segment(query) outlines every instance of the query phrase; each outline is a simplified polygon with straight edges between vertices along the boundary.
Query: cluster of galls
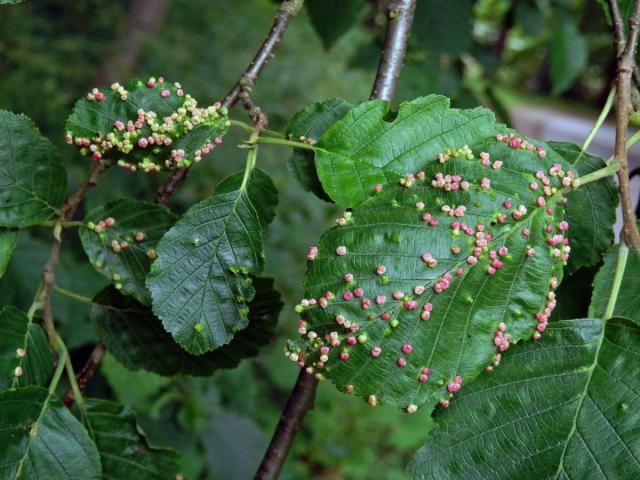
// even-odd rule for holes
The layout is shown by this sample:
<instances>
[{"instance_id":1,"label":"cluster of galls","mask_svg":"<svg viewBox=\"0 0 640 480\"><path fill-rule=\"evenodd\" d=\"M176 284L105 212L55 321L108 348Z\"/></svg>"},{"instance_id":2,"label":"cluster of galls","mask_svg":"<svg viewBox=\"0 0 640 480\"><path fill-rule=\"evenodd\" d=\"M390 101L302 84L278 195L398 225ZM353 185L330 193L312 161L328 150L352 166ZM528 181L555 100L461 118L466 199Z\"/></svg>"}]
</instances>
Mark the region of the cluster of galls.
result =
<instances>
[{"instance_id":1,"label":"cluster of galls","mask_svg":"<svg viewBox=\"0 0 640 480\"><path fill-rule=\"evenodd\" d=\"M24 368L20 365L14 369L14 376L18 378L23 376L25 372L24 373ZM22 348L18 348L16 351L16 357L19 359L23 359L26 355L27 354L26 350Z\"/></svg>"},{"instance_id":2,"label":"cluster of galls","mask_svg":"<svg viewBox=\"0 0 640 480\"><path fill-rule=\"evenodd\" d=\"M142 243L146 238L146 234L141 231L133 231L121 238L117 238L111 239L110 244L111 250L117 254L129 248L132 243ZM86 223L86 228L98 234L102 242L107 242L107 231L116 225L116 219L109 217L99 221L97 223L91 222ZM153 260L157 257L155 249L151 248L145 251L149 259ZM100 269L104 266L100 261L95 264L95 269Z\"/></svg>"},{"instance_id":3,"label":"cluster of galls","mask_svg":"<svg viewBox=\"0 0 640 480\"><path fill-rule=\"evenodd\" d=\"M357 322L347 319L343 313L334 317L338 328L321 338L315 331L308 331L308 323L303 319L299 319L298 332L306 338L306 354L299 344L290 343L284 354L310 373L323 369L329 360L331 349L340 349L337 357L342 361L349 361L351 348L361 345L368 348L370 357L377 358L383 354L381 345L366 346L370 339ZM472 226L460 220L466 213L465 205L445 205L440 206L441 213L452 219L450 235L455 239L463 233L470 237L471 250L458 263L431 282L432 292L437 295L449 288L454 274L460 278L466 269L482 264L488 276L496 275L513 256L504 243L490 248L495 235L487 231L483 222ZM418 310L420 318L424 321L431 319L433 306L432 302L425 302L420 309L419 299L429 285L416 285L411 295L398 290L390 292L394 302L380 314L365 314L367 320L378 318L388 323L391 330L399 325L398 312L405 310ZM550 180L556 176L563 187L570 188L578 185L571 171L565 172L560 164L553 164L547 172L538 171L529 185L530 190L541 190L542 195L536 199L533 208L544 208L548 198L560 193ZM550 235L545 239L552 248L549 254L567 262L570 249L565 234L569 227L565 220L555 225L546 225L545 232ZM487 223L498 226L511 218L517 222L524 220L529 212L525 204L512 204L511 198L503 201L504 210L499 210ZM377 294L372 302L362 287L348 289L338 296L345 301L357 301L365 312L375 304L382 307L387 301L387 295ZM555 289L558 285L557 277L552 277L545 307L536 316L537 324L532 338L537 341L546 327L548 318L555 306ZM459 175L451 175L437 172L431 182L431 187L445 191L468 190L471 184ZM500 364L502 352L508 349L513 340L504 322L499 322L493 341L497 352L486 371L491 371ZM498 136L496 140L508 143L510 148L530 151L543 159L547 154L542 146L536 146L511 134ZM295 312L302 313L308 308L326 309L336 295L328 290L319 299L302 299ZM443 164L453 156L474 160L473 152L465 145L462 149L449 149L438 156ZM437 227L443 219L438 220L435 214L425 212L426 204L419 200L414 206L429 227ZM424 171L404 175L399 182L405 188L411 188L414 183L427 179ZM488 153L483 152L479 154L481 166L497 170L503 167L503 162L499 160L492 161ZM407 366L406 356L414 349L410 344L404 344L394 363L401 369ZM449 397L460 390L463 378L457 374L446 386ZM430 252L424 252L419 259L429 268L436 268L439 260ZM388 283L387 268L382 264L372 269L380 278L381 285ZM416 381L426 383L431 373L430 367L421 367ZM335 221L339 228L354 219L350 211ZM479 192L491 189L490 178L483 177L478 184ZM347 246L338 245L333 252L340 258L349 254ZM318 247L312 246L308 250L307 261L314 261L319 253ZM343 280L350 288L355 281L353 273L344 273ZM455 255L462 253L461 243L451 245L451 252ZM536 253L533 247L527 246L524 255L532 258ZM369 395L368 402L375 406L378 401L375 395ZM412 404L406 407L406 411L415 412L418 406ZM530 229L522 228L522 236L529 237ZM553 216L553 209L546 206L546 214ZM317 352L321 353L316 362L310 358ZM442 399L441 406L449 406L449 399ZM392 200L391 207L399 207L398 200ZM382 190L382 185L375 185L376 193ZM347 385L346 391L353 392L353 385ZM466 301L473 302L469 296Z\"/></svg>"},{"instance_id":4,"label":"cluster of galls","mask_svg":"<svg viewBox=\"0 0 640 480\"><path fill-rule=\"evenodd\" d=\"M75 137L68 131L65 137L67 143L80 147L80 153L84 156L90 155L95 162L103 158L117 159L117 165L133 172L140 171L147 173L160 171L164 169L187 168L212 152L216 145L222 143L221 135L230 125L227 115L227 110L218 102L211 106L203 108L198 107L197 101L184 92L180 84L166 85L162 77L156 79L152 77L144 84L139 80L134 88L149 89L148 95L156 95L168 101L174 95L181 98L181 104L171 113L160 118L156 112L138 109L134 118L116 119L113 124L113 130L107 133L96 132L93 138ZM86 97L87 101L104 102L108 95L116 95L120 101L126 102L132 94L118 83L113 83L110 90L104 91L94 88ZM215 135L196 146L184 139L193 131L202 126L209 127Z\"/></svg>"}]
</instances>

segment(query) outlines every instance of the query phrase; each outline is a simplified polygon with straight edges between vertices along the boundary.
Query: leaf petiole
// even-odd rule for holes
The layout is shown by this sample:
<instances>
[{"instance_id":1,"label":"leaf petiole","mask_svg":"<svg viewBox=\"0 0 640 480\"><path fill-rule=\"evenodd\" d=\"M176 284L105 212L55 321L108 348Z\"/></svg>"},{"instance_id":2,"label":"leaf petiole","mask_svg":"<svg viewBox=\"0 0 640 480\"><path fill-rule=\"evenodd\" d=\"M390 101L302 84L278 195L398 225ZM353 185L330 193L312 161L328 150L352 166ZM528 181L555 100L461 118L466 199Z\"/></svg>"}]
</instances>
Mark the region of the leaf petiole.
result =
<instances>
[{"instance_id":1,"label":"leaf petiole","mask_svg":"<svg viewBox=\"0 0 640 480\"><path fill-rule=\"evenodd\" d=\"M611 287L611 292L603 318L606 320L612 317L616 305L626 266L629 249L625 242L621 242L619 248L617 262L613 281Z\"/></svg>"},{"instance_id":2,"label":"leaf petiole","mask_svg":"<svg viewBox=\"0 0 640 480\"><path fill-rule=\"evenodd\" d=\"M237 120L230 120L230 125L238 127L250 133L254 131L256 128L244 122ZM268 136L278 138L286 138L284 133L268 129L260 129L260 134Z\"/></svg>"},{"instance_id":3,"label":"leaf petiole","mask_svg":"<svg viewBox=\"0 0 640 480\"><path fill-rule=\"evenodd\" d=\"M76 293L54 284L53 287L54 291L66 297L82 303L88 304L92 304L94 303L92 299L83 295Z\"/></svg>"},{"instance_id":4,"label":"leaf petiole","mask_svg":"<svg viewBox=\"0 0 640 480\"><path fill-rule=\"evenodd\" d=\"M286 146L303 149L315 151L318 149L312 145L305 143L295 141L291 140L267 137L261 137L255 142L257 143L270 144Z\"/></svg>"}]
</instances>

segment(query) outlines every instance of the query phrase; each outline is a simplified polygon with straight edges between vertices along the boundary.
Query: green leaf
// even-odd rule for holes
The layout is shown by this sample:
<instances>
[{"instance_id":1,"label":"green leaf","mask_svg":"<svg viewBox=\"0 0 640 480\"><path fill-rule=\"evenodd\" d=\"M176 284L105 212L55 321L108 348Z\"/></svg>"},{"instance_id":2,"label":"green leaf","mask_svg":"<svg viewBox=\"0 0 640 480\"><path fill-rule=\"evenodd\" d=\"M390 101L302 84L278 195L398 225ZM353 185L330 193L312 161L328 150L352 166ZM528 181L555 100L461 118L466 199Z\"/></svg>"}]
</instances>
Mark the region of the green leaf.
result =
<instances>
[{"instance_id":1,"label":"green leaf","mask_svg":"<svg viewBox=\"0 0 640 480\"><path fill-rule=\"evenodd\" d=\"M13 251L17 244L18 232L14 230L0 229L0 279L4 275L12 255Z\"/></svg>"},{"instance_id":2,"label":"green leaf","mask_svg":"<svg viewBox=\"0 0 640 480\"><path fill-rule=\"evenodd\" d=\"M29 386L0 392L0 451L3 457L0 466L0 477L18 479L75 480L79 479L94 480L102 479L100 460L95 445L82 425L58 399L46 389L34 386Z\"/></svg>"},{"instance_id":3,"label":"green leaf","mask_svg":"<svg viewBox=\"0 0 640 480\"><path fill-rule=\"evenodd\" d=\"M615 183L611 176L585 185L574 191L567 194L566 218L570 225L570 245L572 249L572 253L568 266L568 270L571 274L584 266L593 266L600 261L605 250L610 246L614 239L613 227L616 219L616 209L619 199ZM585 153L581 154L581 148L572 144L560 142L549 142L550 147L572 165L579 175L582 176L605 167L605 162L598 157Z\"/></svg>"},{"instance_id":4,"label":"green leaf","mask_svg":"<svg viewBox=\"0 0 640 480\"><path fill-rule=\"evenodd\" d=\"M175 479L179 473L179 455L174 449L152 447L148 443L145 434L138 425L134 412L124 405L105 400L95 399L86 399L85 404L87 419L101 459L104 478L145 480L166 479Z\"/></svg>"},{"instance_id":5,"label":"green leaf","mask_svg":"<svg viewBox=\"0 0 640 480\"><path fill-rule=\"evenodd\" d=\"M414 34L420 45L430 53L437 55L445 54L452 57L456 57L471 48L473 41L472 37L473 19L473 6L471 0L459 0L444 2L437 0L419 0L416 7L414 22Z\"/></svg>"},{"instance_id":6,"label":"green leaf","mask_svg":"<svg viewBox=\"0 0 640 480\"><path fill-rule=\"evenodd\" d=\"M280 299L280 295L273 287L273 279L253 278L256 294L249 304L249 326L236 334L230 343L211 352L200 355L193 355L182 349L162 327L161 323L150 310L129 297L122 296L111 287L97 295L92 313L99 336L115 357L126 367L131 370L143 369L163 375L170 376L181 373L202 376L207 376L219 369L235 368L245 358L256 356L260 347L266 345L273 337L279 313L283 305Z\"/></svg>"},{"instance_id":7,"label":"green leaf","mask_svg":"<svg viewBox=\"0 0 640 480\"><path fill-rule=\"evenodd\" d=\"M472 152L467 149L453 151L444 163L430 161L422 172L384 186L380 192L345 214L336 227L324 233L318 245L319 252L309 264L304 284L306 301L300 302L303 307L311 300L317 303L303 310L307 333L304 347L292 343L289 348L292 359L302 357L341 389L353 390L358 395L407 408L433 399L448 399L447 385L458 376L469 382L495 360L498 346L495 341L501 321L513 342L529 337L542 328L555 304L552 291L562 277L564 248L561 176L568 176L569 165L551 149L542 154L513 147L494 138L476 146ZM467 207L462 218L444 212L461 207ZM429 369L429 381L419 381L424 369ZM429 314L421 313L427 302L432 308ZM411 345L411 353L401 351L404 345ZM502 168L492 168L495 161L503 162ZM444 184L450 174L451 190ZM553 174L556 163L563 170ZM359 341L350 346L349 337ZM483 179L491 182L482 189ZM321 349L333 344L328 353ZM549 182L546 192L541 182ZM523 208L527 213L517 218ZM468 263L479 258L475 266ZM442 183L435 181L442 174ZM347 360L339 358L345 352Z\"/></svg>"},{"instance_id":8,"label":"green leaf","mask_svg":"<svg viewBox=\"0 0 640 480\"><path fill-rule=\"evenodd\" d=\"M261 274L264 264L264 237L268 225L273 219L277 202L277 192L271 179L262 171L254 169L244 181L242 171L228 177L219 184L214 195L192 206L178 222L167 232L158 245L157 256L147 280L147 286L152 296L153 310L162 321L164 327L185 350L197 354L213 350L230 342L234 334L248 325L247 304L254 295L248 274Z\"/></svg>"},{"instance_id":9,"label":"green leaf","mask_svg":"<svg viewBox=\"0 0 640 480\"><path fill-rule=\"evenodd\" d=\"M152 78L147 81L135 80L124 87L116 83L109 88L94 89L84 98L78 101L66 122L67 142L79 146L81 155L91 155L94 160L102 157L118 160L118 166L134 171L139 170L148 172L187 167L208 155L226 132L229 125L226 108L222 108L218 105L202 108L197 106L197 101L183 91L179 83L172 84ZM181 150L183 154L180 159L173 154ZM128 127L130 122L132 131Z\"/></svg>"},{"instance_id":10,"label":"green leaf","mask_svg":"<svg viewBox=\"0 0 640 480\"><path fill-rule=\"evenodd\" d=\"M40 326L31 322L25 313L12 306L5 306L0 312L0 391L11 388L33 384L43 386L47 384L51 373L52 365L51 352L44 332Z\"/></svg>"},{"instance_id":11,"label":"green leaf","mask_svg":"<svg viewBox=\"0 0 640 480\"><path fill-rule=\"evenodd\" d=\"M344 34L352 27L354 26L366 4L366 0L307 0L306 4L312 25L322 41L324 48L328 49Z\"/></svg>"},{"instance_id":12,"label":"green leaf","mask_svg":"<svg viewBox=\"0 0 640 480\"><path fill-rule=\"evenodd\" d=\"M402 103L396 118L390 119L389 103L381 100L372 100L356 106L324 133L316 145L315 160L319 177L326 192L334 202L351 207L373 194L375 185L397 180L406 173L420 169L424 164L437 158L439 153L450 147L460 147L465 144L472 144L497 133L493 114L488 110L481 108L470 110L449 109L449 99L443 96L432 95Z\"/></svg>"},{"instance_id":13,"label":"green leaf","mask_svg":"<svg viewBox=\"0 0 640 480\"><path fill-rule=\"evenodd\" d=\"M415 456L409 467L410 472L418 479L438 479L533 478L608 478L627 479L640 477L640 438L637 434L637 409L640 402L640 368L637 361L640 354L640 331L637 326L623 320L582 319L551 323L542 342L521 344L506 354L499 368L463 389L460 398L453 401L448 409L441 409L435 417L438 427L432 432L425 445Z\"/></svg>"},{"instance_id":14,"label":"green leaf","mask_svg":"<svg viewBox=\"0 0 640 480\"><path fill-rule=\"evenodd\" d=\"M620 245L613 245L606 253L604 257L604 264L595 277L593 284L593 293L588 316L597 317L604 316L608 307L612 309L609 315L620 317L624 317L640 323L640 255L632 248L622 247L624 251L620 252ZM609 300L615 276L621 276L620 288L614 304L609 307Z\"/></svg>"},{"instance_id":15,"label":"green leaf","mask_svg":"<svg viewBox=\"0 0 640 480\"><path fill-rule=\"evenodd\" d=\"M39 223L53 216L57 208L64 200L66 193L66 173L64 165L52 143L42 136L31 120L24 116L0 110L0 227L28 227Z\"/></svg>"},{"instance_id":16,"label":"green leaf","mask_svg":"<svg viewBox=\"0 0 640 480\"><path fill-rule=\"evenodd\" d=\"M343 99L336 98L317 102L297 112L292 117L285 128L285 134L299 140L301 136L309 139L316 140L333 124L344 116L354 105ZM307 150L294 149L288 164L288 169L306 191L310 191L323 200L330 201L320 182L314 161L314 153Z\"/></svg>"},{"instance_id":17,"label":"green leaf","mask_svg":"<svg viewBox=\"0 0 640 480\"><path fill-rule=\"evenodd\" d=\"M152 261L156 255L155 248L160 239L175 222L177 218L169 209L161 205L124 198L110 202L89 212L85 219L91 228L80 228L80 236L84 249L95 268L115 285L123 294L131 295L143 304L150 304L150 298L145 285L145 279ZM110 228L110 219L115 222Z\"/></svg>"},{"instance_id":18,"label":"green leaf","mask_svg":"<svg viewBox=\"0 0 640 480\"><path fill-rule=\"evenodd\" d=\"M550 74L552 86L552 93L556 95L560 94L571 87L586 68L588 61L588 49L586 39L578 30L574 22L569 18L563 18L558 21L554 29L550 47Z\"/></svg>"}]
</instances>

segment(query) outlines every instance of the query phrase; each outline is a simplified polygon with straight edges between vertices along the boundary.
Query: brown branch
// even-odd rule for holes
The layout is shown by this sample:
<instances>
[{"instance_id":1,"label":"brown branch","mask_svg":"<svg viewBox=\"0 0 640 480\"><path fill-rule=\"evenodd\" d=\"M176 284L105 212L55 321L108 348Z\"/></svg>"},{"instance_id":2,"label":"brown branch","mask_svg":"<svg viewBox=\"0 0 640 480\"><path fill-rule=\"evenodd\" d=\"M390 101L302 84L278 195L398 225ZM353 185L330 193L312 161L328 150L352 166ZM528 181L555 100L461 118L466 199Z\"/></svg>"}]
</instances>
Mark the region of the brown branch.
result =
<instances>
[{"instance_id":1,"label":"brown branch","mask_svg":"<svg viewBox=\"0 0 640 480\"><path fill-rule=\"evenodd\" d=\"M640 0L635 1L632 14L629 20L629 32L626 40L620 38L620 33L625 31L616 0L609 0L613 20L618 64L616 83L617 87L616 108L616 122L615 155L616 160L620 162L620 167L618 173L618 187L620 195L623 217L622 239L640 253L640 235L635 221L634 210L629 185L629 174L626 142L628 129L629 115L633 110L631 94L631 83L635 61L635 56L640 24Z\"/></svg>"},{"instance_id":2,"label":"brown branch","mask_svg":"<svg viewBox=\"0 0 640 480\"><path fill-rule=\"evenodd\" d=\"M42 289L43 307L43 320L51 345L55 345L56 339L56 335L55 327L51 305L51 293L55 280L55 268L58 263L62 245L64 230L62 228L54 240L49 258L43 269L43 285ZM114 162L110 160L100 160L94 166L88 178L78 189L75 193L68 197L61 210L57 224L61 226L65 222L71 220L80 204L85 197L89 190L97 184L100 177Z\"/></svg>"},{"instance_id":3,"label":"brown branch","mask_svg":"<svg viewBox=\"0 0 640 480\"><path fill-rule=\"evenodd\" d=\"M299 374L295 385L285 406L274 434L256 474L255 480L276 480L283 466L295 436L307 411L313 408L318 381L314 374L309 374L303 368ZM394 96L398 78L402 67L408 39L410 33L415 5L415 0L400 0L392 2L388 9L389 20L383 50L371 97L391 101Z\"/></svg>"},{"instance_id":4,"label":"brown branch","mask_svg":"<svg viewBox=\"0 0 640 480\"><path fill-rule=\"evenodd\" d=\"M402 68L412 24L416 4L416 0L394 0L387 8L388 22L381 56L370 99L382 99L391 102L394 96L400 72Z\"/></svg>"},{"instance_id":5,"label":"brown branch","mask_svg":"<svg viewBox=\"0 0 640 480\"><path fill-rule=\"evenodd\" d=\"M76 376L76 380L81 393L84 393L87 385L89 381L93 376L97 368L100 364L106 353L106 348L103 343L98 343L91 353L84 367ZM71 406L75 400L74 392L70 389L65 396L63 402L67 407L71 407Z\"/></svg>"},{"instance_id":6,"label":"brown branch","mask_svg":"<svg viewBox=\"0 0 640 480\"><path fill-rule=\"evenodd\" d=\"M222 101L223 108L231 109L237 102L243 93L250 92L264 68L273 57L276 48L282 39L291 19L299 13L303 6L305 0L285 0L279 6L272 26L263 43L254 57L231 90L227 94ZM156 197L156 203L167 204L176 189L187 177L189 168L174 170L170 177L158 190ZM262 112L250 103L248 109L251 116L259 121L262 126L265 121Z\"/></svg>"}]
</instances>

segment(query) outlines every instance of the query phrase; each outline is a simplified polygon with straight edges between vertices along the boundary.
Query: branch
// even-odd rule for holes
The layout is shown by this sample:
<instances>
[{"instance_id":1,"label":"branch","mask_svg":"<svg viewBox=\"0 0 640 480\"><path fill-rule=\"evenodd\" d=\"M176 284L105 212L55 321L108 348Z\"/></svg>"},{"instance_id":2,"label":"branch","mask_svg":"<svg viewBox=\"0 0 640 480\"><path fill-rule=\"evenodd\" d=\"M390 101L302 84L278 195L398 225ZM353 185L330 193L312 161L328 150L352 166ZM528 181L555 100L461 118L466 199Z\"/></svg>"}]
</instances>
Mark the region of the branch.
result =
<instances>
[{"instance_id":1,"label":"branch","mask_svg":"<svg viewBox=\"0 0 640 480\"><path fill-rule=\"evenodd\" d=\"M80 392L84 393L87 385L89 381L93 376L97 368L101 362L106 352L106 348L103 343L98 343L91 353L85 365L80 372L76 375L76 379ZM71 389L65 396L63 402L67 407L71 407L76 397Z\"/></svg>"},{"instance_id":2,"label":"branch","mask_svg":"<svg viewBox=\"0 0 640 480\"><path fill-rule=\"evenodd\" d=\"M61 228L59 234L55 237L49 258L43 269L43 285L42 289L43 307L43 317L44 323L51 346L56 344L56 335L55 327L51 305L51 293L55 280L54 270L58 263L62 245L64 230ZM72 219L77 209L89 190L97 184L100 177L114 162L110 160L100 160L94 166L87 180L79 187L77 191L67 198L57 222L57 226L62 226L66 222Z\"/></svg>"},{"instance_id":3,"label":"branch","mask_svg":"<svg viewBox=\"0 0 640 480\"><path fill-rule=\"evenodd\" d=\"M251 62L243 72L234 86L227 94L222 102L222 106L231 109L243 95L246 99L245 106L256 123L266 127L263 113L250 102L249 95L264 68L273 56L276 48L282 39L291 19L299 13L303 6L305 0L286 0L281 3L277 11L274 22L266 38ZM156 203L167 204L175 190L187 177L189 168L175 170L168 179L159 189L156 196Z\"/></svg>"},{"instance_id":4,"label":"branch","mask_svg":"<svg viewBox=\"0 0 640 480\"><path fill-rule=\"evenodd\" d=\"M309 374L302 368L290 396L285 406L274 434L256 474L255 480L276 480L283 466L295 436L307 411L313 408L318 380L314 374ZM393 99L399 75L402 67L412 23L416 0L399 0L392 2L388 9L389 21L378 71L375 79L371 98L379 98L389 101Z\"/></svg>"},{"instance_id":5,"label":"branch","mask_svg":"<svg viewBox=\"0 0 640 480\"><path fill-rule=\"evenodd\" d=\"M391 102L394 96L400 72L402 68L412 24L416 4L416 0L394 0L387 8L388 21L383 48L370 99L382 99Z\"/></svg>"},{"instance_id":6,"label":"branch","mask_svg":"<svg viewBox=\"0 0 640 480\"><path fill-rule=\"evenodd\" d=\"M635 1L632 14L629 20L629 32L626 40L620 38L624 28L616 0L608 0L611 9L614 27L618 65L616 83L617 87L616 110L616 119L615 158L620 164L618 172L618 181L623 217L622 239L640 253L640 235L635 220L633 204L630 192L630 187L627 151L627 138L629 115L633 110L631 95L631 83L635 61L635 55L640 23L640 0Z\"/></svg>"}]
</instances>

